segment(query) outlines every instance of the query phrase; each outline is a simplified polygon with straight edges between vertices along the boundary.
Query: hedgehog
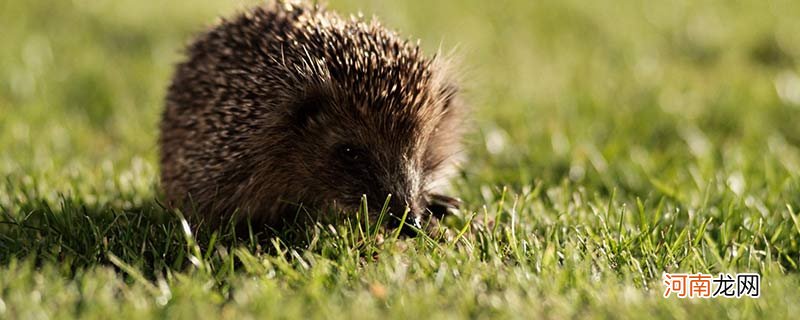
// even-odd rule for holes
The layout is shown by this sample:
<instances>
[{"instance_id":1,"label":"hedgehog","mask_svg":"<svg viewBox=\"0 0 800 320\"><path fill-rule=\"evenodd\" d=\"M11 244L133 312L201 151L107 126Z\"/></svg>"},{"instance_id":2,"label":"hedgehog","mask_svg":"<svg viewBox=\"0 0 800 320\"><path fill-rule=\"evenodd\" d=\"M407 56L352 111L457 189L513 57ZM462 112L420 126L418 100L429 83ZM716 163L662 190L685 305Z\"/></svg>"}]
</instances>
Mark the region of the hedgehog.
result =
<instances>
[{"instance_id":1,"label":"hedgehog","mask_svg":"<svg viewBox=\"0 0 800 320\"><path fill-rule=\"evenodd\" d=\"M448 61L439 54L428 57L422 52L419 42L406 40L374 19L367 21L361 16L343 17L319 5L302 2L277 2L249 8L201 33L186 49L186 59L177 65L166 98L166 106L160 126L161 185L168 205L184 212L192 220L212 223L229 219L257 221L271 227L280 227L302 212L316 218L330 213L351 214L366 206L371 221L385 218L390 228L417 231L459 206L459 199L443 195L461 160L460 151L465 110Z\"/></svg>"}]
</instances>

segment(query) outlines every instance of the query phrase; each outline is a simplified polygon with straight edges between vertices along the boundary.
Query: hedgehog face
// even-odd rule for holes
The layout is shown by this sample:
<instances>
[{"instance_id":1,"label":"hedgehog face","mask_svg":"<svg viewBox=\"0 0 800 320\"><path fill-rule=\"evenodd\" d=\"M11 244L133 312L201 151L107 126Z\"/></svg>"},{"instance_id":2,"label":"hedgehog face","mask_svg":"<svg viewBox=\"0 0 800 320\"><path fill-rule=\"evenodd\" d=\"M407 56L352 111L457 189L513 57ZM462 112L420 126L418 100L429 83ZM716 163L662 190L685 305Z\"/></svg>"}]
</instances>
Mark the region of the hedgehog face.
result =
<instances>
[{"instance_id":1,"label":"hedgehog face","mask_svg":"<svg viewBox=\"0 0 800 320\"><path fill-rule=\"evenodd\" d=\"M314 181L312 189L307 195L315 199L308 202L326 205L334 204L337 209L347 212L354 212L359 209L363 195L367 198L368 210L374 221L383 208L385 201L389 196L388 211L390 224L397 225L398 219L408 209L407 221L420 228L422 221L430 215L427 209L429 202L428 190L437 167L436 157L428 156L437 150L429 150L430 137L441 119L442 103L437 99L425 102L437 105L415 106L405 106L419 110L438 109L435 116L410 112L396 112L391 110L402 106L387 105L385 101L354 101L350 99L338 99L336 94L306 94L294 111L292 128L297 136L298 149L314 153L306 155L306 159L316 157L320 161L306 161L304 165L309 178Z\"/></svg>"}]
</instances>

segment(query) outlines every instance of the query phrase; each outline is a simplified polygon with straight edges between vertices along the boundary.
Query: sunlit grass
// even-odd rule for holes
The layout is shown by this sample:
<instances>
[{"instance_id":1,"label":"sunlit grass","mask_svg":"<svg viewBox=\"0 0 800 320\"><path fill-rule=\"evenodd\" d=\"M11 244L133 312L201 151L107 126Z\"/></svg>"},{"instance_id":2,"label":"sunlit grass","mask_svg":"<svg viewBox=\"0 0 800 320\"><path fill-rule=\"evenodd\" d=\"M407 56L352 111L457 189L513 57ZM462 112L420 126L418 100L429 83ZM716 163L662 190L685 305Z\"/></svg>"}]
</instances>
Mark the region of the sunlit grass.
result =
<instances>
[{"instance_id":1,"label":"sunlit grass","mask_svg":"<svg viewBox=\"0 0 800 320\"><path fill-rule=\"evenodd\" d=\"M221 317L410 318L447 317L536 317L787 318L800 312L800 101L800 5L789 1L636 2L536 1L334 1L330 6L347 13L360 10L420 39L428 52L456 47L466 95L474 110L467 150L470 159L454 182L453 193L465 201L459 216L445 220L449 235L441 240L396 238L354 216L349 223L316 226L307 232L271 234L258 229L204 228L186 231L178 213L164 210L158 202L156 129L171 68L190 35L249 2L48 1L0 2L0 265L0 318ZM663 272L759 272L763 278L762 299L664 300Z\"/></svg>"}]
</instances>

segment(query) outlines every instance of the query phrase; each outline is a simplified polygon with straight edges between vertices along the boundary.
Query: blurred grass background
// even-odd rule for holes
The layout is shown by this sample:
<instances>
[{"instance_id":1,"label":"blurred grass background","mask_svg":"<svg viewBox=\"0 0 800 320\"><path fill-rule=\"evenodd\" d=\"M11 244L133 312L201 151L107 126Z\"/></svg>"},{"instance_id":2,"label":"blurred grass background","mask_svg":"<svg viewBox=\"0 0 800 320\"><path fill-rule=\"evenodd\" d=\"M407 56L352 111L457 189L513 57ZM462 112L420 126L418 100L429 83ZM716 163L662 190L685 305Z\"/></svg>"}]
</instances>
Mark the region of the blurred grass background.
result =
<instances>
[{"instance_id":1,"label":"blurred grass background","mask_svg":"<svg viewBox=\"0 0 800 320\"><path fill-rule=\"evenodd\" d=\"M474 109L474 129L467 139L470 159L454 186L471 211L502 214L503 187L530 206L519 220L536 237L558 241L557 230L601 230L605 224L588 203L616 203L633 211L640 199L651 217L617 212L612 220L631 228L645 220L664 219L708 239L701 258L690 250L667 259L692 270L672 271L771 270L790 274L783 280L796 284L800 227L793 215L800 207L800 22L800 1L523 1L383 1L331 0L330 7L346 14L362 11L420 41L428 53L455 48L468 100ZM0 2L0 179L0 209L8 216L25 216L49 202L57 210L64 196L101 213L150 207L157 194L157 125L173 64L181 59L181 47L217 18L258 2L252 1L174 1L88 0L54 1L33 0ZM15 242L2 248L4 264L38 252L33 244ZM727 251L749 246L751 256L745 261L732 258L725 263L713 264L709 248L725 259ZM759 313L774 303L784 311L799 310L797 301L750 304ZM648 249L627 243L631 261L647 255ZM785 297L800 297L796 286L774 291ZM81 277L113 277L101 269ZM556 305L572 300L566 295L550 301ZM666 314L686 314L684 309L664 309ZM653 273L643 279L657 283L659 274ZM605 265L609 272L628 273Z\"/></svg>"}]
</instances>

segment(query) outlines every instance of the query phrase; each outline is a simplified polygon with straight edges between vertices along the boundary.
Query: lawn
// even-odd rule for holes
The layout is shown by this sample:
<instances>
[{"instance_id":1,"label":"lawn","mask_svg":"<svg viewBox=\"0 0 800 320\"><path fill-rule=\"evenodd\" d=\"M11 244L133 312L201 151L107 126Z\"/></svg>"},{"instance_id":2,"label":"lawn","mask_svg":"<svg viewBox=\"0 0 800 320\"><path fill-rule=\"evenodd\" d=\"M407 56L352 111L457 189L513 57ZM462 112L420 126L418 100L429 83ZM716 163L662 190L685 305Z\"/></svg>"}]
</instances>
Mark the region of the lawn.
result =
<instances>
[{"instance_id":1,"label":"lawn","mask_svg":"<svg viewBox=\"0 0 800 320\"><path fill-rule=\"evenodd\" d=\"M331 0L331 7L348 14L360 11L419 39L427 52L455 50L468 100L473 109L466 149L469 159L453 182L453 192L466 203L460 214L445 221L451 236L437 241L399 238L355 224L322 225L287 239L252 230L249 236L234 237L229 225L216 230L185 228L179 215L159 205L156 136L163 98L173 65L181 59L181 48L194 33L253 1L30 0L0 2L0 319L81 318L415 318L793 318L800 313L800 31L800 1L635 1L527 0L397 1ZM760 273L761 297L694 299L664 298L663 273Z\"/></svg>"}]
</instances>

